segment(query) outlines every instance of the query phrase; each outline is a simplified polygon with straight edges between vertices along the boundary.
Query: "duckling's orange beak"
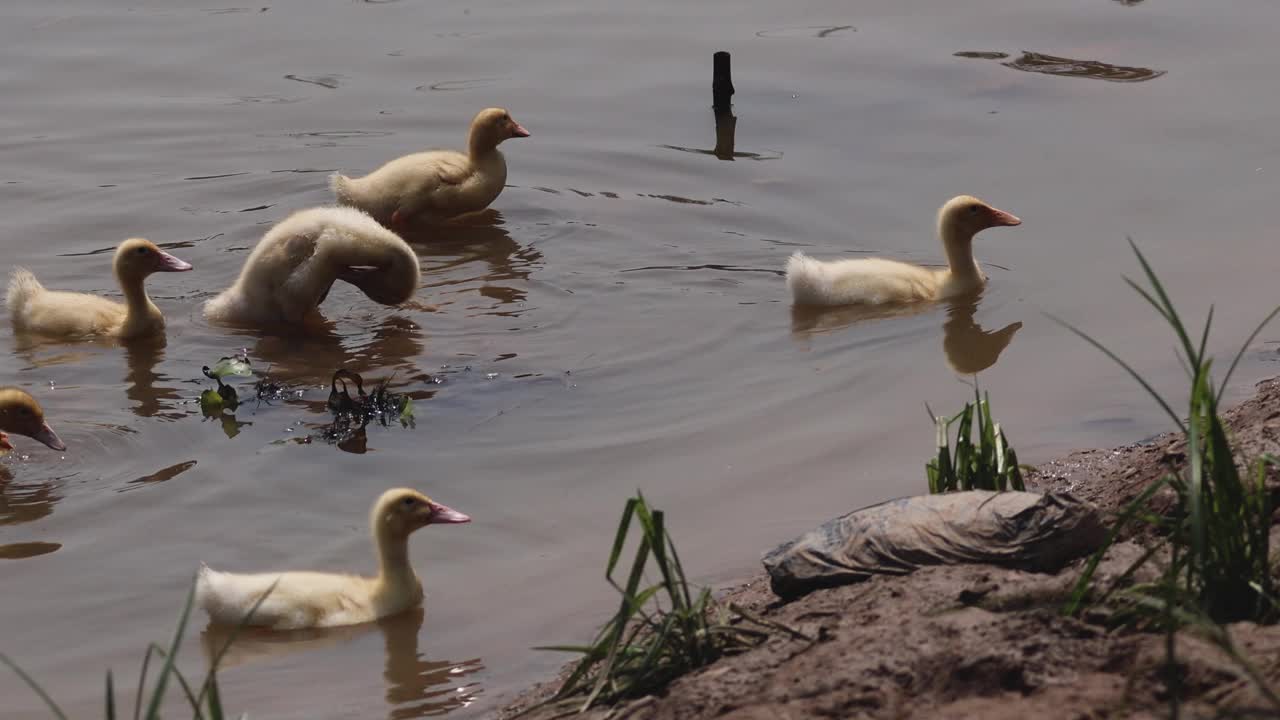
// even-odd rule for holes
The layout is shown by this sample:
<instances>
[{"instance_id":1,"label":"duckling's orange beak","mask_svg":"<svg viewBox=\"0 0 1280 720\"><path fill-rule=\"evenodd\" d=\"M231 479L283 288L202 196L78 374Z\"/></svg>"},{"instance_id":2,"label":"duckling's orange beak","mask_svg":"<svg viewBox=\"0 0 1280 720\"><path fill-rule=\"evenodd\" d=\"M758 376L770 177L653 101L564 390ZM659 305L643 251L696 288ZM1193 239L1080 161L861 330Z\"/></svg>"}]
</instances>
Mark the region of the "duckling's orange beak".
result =
<instances>
[{"instance_id":1,"label":"duckling's orange beak","mask_svg":"<svg viewBox=\"0 0 1280 720\"><path fill-rule=\"evenodd\" d=\"M47 423L43 423L41 429L31 436L34 439L57 451L66 451L65 445Z\"/></svg>"},{"instance_id":2,"label":"duckling's orange beak","mask_svg":"<svg viewBox=\"0 0 1280 720\"><path fill-rule=\"evenodd\" d=\"M427 521L427 524L454 524L469 523L472 519L465 514L438 503L431 502L431 514Z\"/></svg>"},{"instance_id":3,"label":"duckling's orange beak","mask_svg":"<svg viewBox=\"0 0 1280 720\"><path fill-rule=\"evenodd\" d=\"M1019 226L1022 222L1018 217L1010 213L994 208L990 208L992 217L992 226Z\"/></svg>"},{"instance_id":4,"label":"duckling's orange beak","mask_svg":"<svg viewBox=\"0 0 1280 720\"><path fill-rule=\"evenodd\" d=\"M159 251L157 258L157 270L163 272L180 272L189 271L193 269L192 265L180 259L173 255L163 251Z\"/></svg>"}]
</instances>

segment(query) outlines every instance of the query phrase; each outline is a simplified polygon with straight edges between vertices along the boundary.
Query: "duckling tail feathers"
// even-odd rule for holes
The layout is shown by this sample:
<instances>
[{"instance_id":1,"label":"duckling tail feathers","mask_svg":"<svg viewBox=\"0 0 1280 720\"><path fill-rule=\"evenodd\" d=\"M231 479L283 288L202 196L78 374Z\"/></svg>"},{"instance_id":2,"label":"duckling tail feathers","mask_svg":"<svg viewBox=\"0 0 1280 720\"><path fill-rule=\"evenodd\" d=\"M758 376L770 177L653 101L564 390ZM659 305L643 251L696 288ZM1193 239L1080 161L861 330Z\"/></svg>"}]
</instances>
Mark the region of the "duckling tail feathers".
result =
<instances>
[{"instance_id":1,"label":"duckling tail feathers","mask_svg":"<svg viewBox=\"0 0 1280 720\"><path fill-rule=\"evenodd\" d=\"M786 280L795 304L804 305L829 305L830 289L830 279L821 262L813 259L800 252L796 252L789 259L786 266Z\"/></svg>"},{"instance_id":2,"label":"duckling tail feathers","mask_svg":"<svg viewBox=\"0 0 1280 720\"><path fill-rule=\"evenodd\" d=\"M17 316L21 314L27 303L34 296L44 292L45 288L29 270L20 267L13 269L6 297L6 305L11 315Z\"/></svg>"},{"instance_id":3,"label":"duckling tail feathers","mask_svg":"<svg viewBox=\"0 0 1280 720\"><path fill-rule=\"evenodd\" d=\"M329 185L337 200L340 204L347 205L353 204L353 198L351 194L350 178L336 172L329 176Z\"/></svg>"}]
</instances>

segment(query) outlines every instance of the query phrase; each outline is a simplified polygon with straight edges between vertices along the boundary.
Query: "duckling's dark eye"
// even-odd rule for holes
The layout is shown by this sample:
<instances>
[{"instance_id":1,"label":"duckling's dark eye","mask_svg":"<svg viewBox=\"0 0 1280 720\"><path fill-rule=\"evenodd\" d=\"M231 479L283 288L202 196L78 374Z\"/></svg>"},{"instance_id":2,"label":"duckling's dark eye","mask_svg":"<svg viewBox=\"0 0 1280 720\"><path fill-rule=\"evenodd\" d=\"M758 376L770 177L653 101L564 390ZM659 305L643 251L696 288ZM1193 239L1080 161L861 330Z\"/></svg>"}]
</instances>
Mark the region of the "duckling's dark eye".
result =
<instances>
[{"instance_id":1,"label":"duckling's dark eye","mask_svg":"<svg viewBox=\"0 0 1280 720\"><path fill-rule=\"evenodd\" d=\"M32 415L32 412L30 408L23 407L19 409L19 414L25 417L28 417Z\"/></svg>"},{"instance_id":2,"label":"duckling's dark eye","mask_svg":"<svg viewBox=\"0 0 1280 720\"><path fill-rule=\"evenodd\" d=\"M145 247L139 247L134 251L136 255L146 255L151 251Z\"/></svg>"},{"instance_id":3,"label":"duckling's dark eye","mask_svg":"<svg viewBox=\"0 0 1280 720\"><path fill-rule=\"evenodd\" d=\"M974 205L969 207L969 214L973 215L977 215L980 210L980 206Z\"/></svg>"},{"instance_id":4,"label":"duckling's dark eye","mask_svg":"<svg viewBox=\"0 0 1280 720\"><path fill-rule=\"evenodd\" d=\"M401 502L406 507L414 507L416 504L416 499L412 498L406 498Z\"/></svg>"}]
</instances>

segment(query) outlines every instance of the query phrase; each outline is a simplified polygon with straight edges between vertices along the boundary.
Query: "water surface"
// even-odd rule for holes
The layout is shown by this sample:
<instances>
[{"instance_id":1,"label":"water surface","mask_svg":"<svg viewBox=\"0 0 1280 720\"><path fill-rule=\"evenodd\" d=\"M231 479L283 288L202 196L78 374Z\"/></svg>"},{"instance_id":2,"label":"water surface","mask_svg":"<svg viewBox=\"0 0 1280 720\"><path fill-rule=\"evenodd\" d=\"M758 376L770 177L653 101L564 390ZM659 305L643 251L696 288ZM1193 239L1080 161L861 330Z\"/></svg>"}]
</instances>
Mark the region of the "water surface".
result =
<instances>
[{"instance_id":1,"label":"water surface","mask_svg":"<svg viewBox=\"0 0 1280 720\"><path fill-rule=\"evenodd\" d=\"M384 487L409 484L476 518L472 525L428 528L411 543L428 595L425 613L348 631L246 641L222 679L230 707L266 718L475 715L564 659L529 647L585 640L612 603L601 569L624 497L640 488L668 517L690 571L707 583L745 577L768 547L847 509L920 490L934 435L923 406L949 412L971 395L968 373L977 371L1022 459L1035 463L1074 447L1128 443L1166 428L1159 414L1120 370L1044 317L1048 311L1086 327L1180 398L1182 379L1167 331L1120 280L1137 271L1124 240L1133 235L1195 318L1216 301L1219 349L1236 342L1273 303L1280 102L1274 99L1276 3L1245 0L1223 14L1202 2L946 2L676 3L276 1L245 7L65 0L0 8L0 210L6 265L28 265L50 287L115 295L109 251L123 237L145 235L196 266L194 273L155 276L148 287L170 321L166 344L33 344L2 333L0 379L36 393L70 450L63 455L26 442L0 466L0 643L77 716L96 712L106 667L126 693L146 642L167 638L197 563L238 570L372 568L366 507ZM462 144L470 116L499 103L534 134L506 145L511 183L490 212L419 244L424 280L414 303L390 310L337 286L325 305L332 332L312 339L270 337L207 326L199 305L231 282L255 240L290 211L326 202L329 171L364 172L406 151ZM778 269L796 249L826 258L877 254L930 264L942 259L932 228L935 208L956 193L973 193L1023 218L1023 227L986 232L976 244L992 280L981 300L905 313L792 313ZM369 427L360 454L304 439L324 423L329 374L341 365L415 396L416 429ZM191 401L208 385L199 368L237 350L302 395L241 408L233 420L205 418ZM710 105L711 53L724 48L735 56L734 138L718 137ZM1244 362L1232 396L1274 369L1270 332ZM37 699L0 673L7 717L42 717ZM195 627L182 658L198 671L203 639Z\"/></svg>"}]
</instances>

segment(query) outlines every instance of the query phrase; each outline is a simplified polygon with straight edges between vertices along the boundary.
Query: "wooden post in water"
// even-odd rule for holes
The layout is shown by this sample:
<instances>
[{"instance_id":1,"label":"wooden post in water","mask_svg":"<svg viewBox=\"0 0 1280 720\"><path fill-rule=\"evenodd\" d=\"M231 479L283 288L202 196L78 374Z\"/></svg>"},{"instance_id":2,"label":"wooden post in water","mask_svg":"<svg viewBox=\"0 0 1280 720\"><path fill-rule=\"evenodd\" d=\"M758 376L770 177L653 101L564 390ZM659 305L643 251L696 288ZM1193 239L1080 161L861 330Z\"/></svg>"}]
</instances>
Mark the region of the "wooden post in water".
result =
<instances>
[{"instance_id":1,"label":"wooden post in water","mask_svg":"<svg viewBox=\"0 0 1280 720\"><path fill-rule=\"evenodd\" d=\"M719 51L713 54L713 106L716 124L716 146L714 152L717 158L732 161L734 157L736 118L732 113L732 96L735 91L731 76L730 54L725 51Z\"/></svg>"},{"instance_id":2,"label":"wooden post in water","mask_svg":"<svg viewBox=\"0 0 1280 720\"><path fill-rule=\"evenodd\" d=\"M725 51L718 51L713 54L713 109L727 109L731 107L731 98L735 91L731 76L731 61L730 54Z\"/></svg>"}]
</instances>

